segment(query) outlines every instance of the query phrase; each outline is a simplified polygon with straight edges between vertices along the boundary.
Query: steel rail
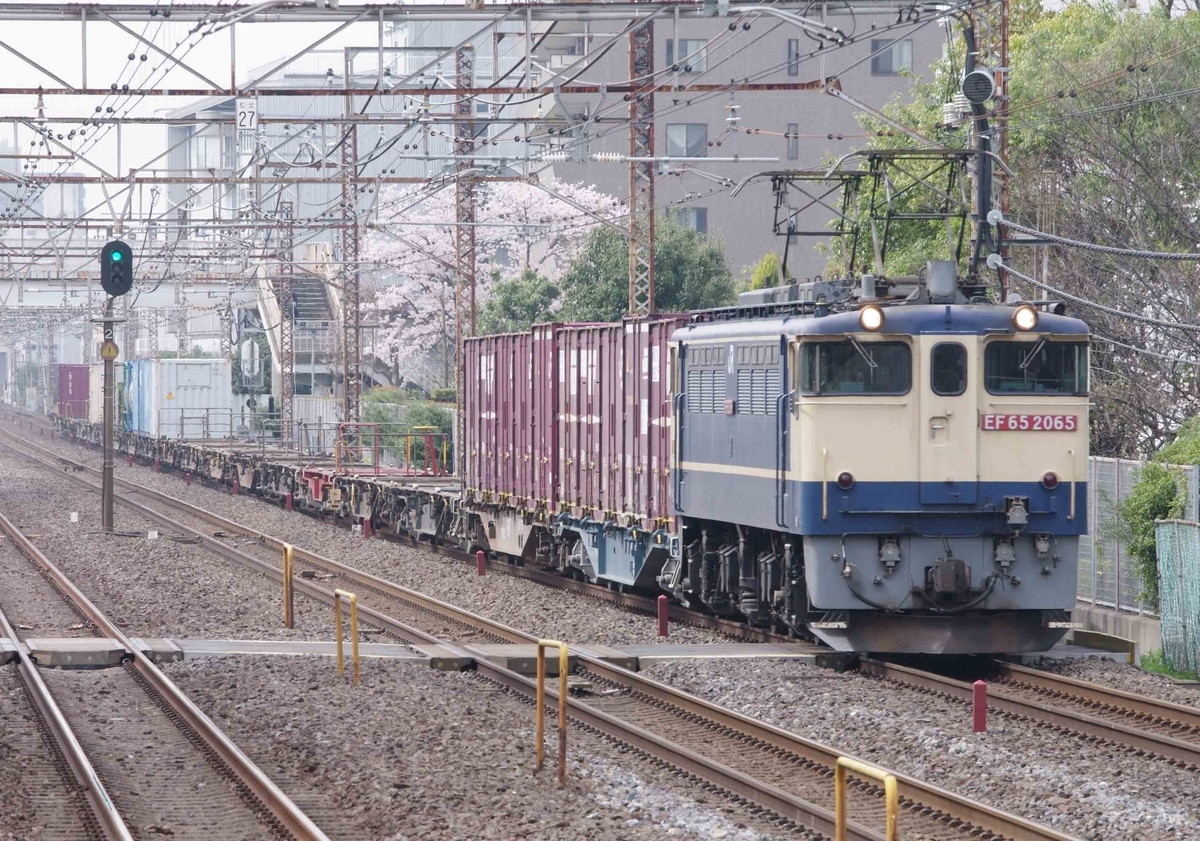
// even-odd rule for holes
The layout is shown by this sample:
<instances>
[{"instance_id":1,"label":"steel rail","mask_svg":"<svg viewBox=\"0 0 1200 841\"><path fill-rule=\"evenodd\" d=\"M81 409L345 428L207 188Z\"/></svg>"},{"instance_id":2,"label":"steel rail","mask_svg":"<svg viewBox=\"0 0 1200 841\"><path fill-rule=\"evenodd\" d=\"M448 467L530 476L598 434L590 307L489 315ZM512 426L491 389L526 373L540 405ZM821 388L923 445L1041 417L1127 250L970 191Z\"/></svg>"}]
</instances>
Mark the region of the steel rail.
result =
<instances>
[{"instance_id":1,"label":"steel rail","mask_svg":"<svg viewBox=\"0 0 1200 841\"><path fill-rule=\"evenodd\" d=\"M1 608L0 610L0 638L7 637L15 646L18 659L18 669L34 703L37 713L53 738L59 752L74 777L78 792L84 796L101 833L107 841L134 841L134 837L119 812L49 689L42 679L35 664Z\"/></svg>"},{"instance_id":2,"label":"steel rail","mask_svg":"<svg viewBox=\"0 0 1200 841\"><path fill-rule=\"evenodd\" d=\"M653 617L657 611L656 598L608 588L603 585L574 579L553 571L517 565L487 557L486 564L488 569L590 597ZM676 603L668 606L668 619L693 627L712 630L748 641L789 643L796 641L788 636L721 617L687 609ZM281 549L282 542L257 530L235 523L196 506L125 479L116 478L115 483L150 496L156 495L171 500L173 505L187 508L191 513L216 525L269 541ZM377 535L385 539L474 565L476 560L468 553L453 547L422 542L406 535L377 531ZM0 430L28 446L35 447L60 462L72 465L88 472L99 474L98 469L64 457L8 430ZM25 416L32 424L33 420L44 420L39 416Z\"/></svg>"},{"instance_id":3,"label":"steel rail","mask_svg":"<svg viewBox=\"0 0 1200 841\"><path fill-rule=\"evenodd\" d=\"M603 712L571 696L567 706L576 720L658 757L800 825L833 835L832 813ZM771 751L789 754L832 770L843 752L704 700L683 691L603 661L584 646L572 646L578 662L602 678L628 687L632 692L758 742ZM895 773L901 797L912 811L952 816L983 833L1016 841L1068 841L1073 837L906 775ZM314 564L336 569L400 599L417 602L452 619L518 642L536 642L537 637L341 564L293 545L294 554ZM479 673L527 695L534 691L533 681L360 604L359 612L390 633L416 643L438 644L474 659ZM207 546L232 559L240 559L282 580L282 570L126 498L117 499L168 526L196 536ZM205 511L205 520L270 541L281 549L284 541ZM121 479L138 492L198 515L202 509L160 492ZM333 593L303 580L295 582L300 590L332 604ZM880 834L859 826L855 837L881 839ZM51 451L20 438L16 439L46 453ZM95 487L76 475L77 481ZM58 461L70 461L51 453Z\"/></svg>"},{"instance_id":4,"label":"steel rail","mask_svg":"<svg viewBox=\"0 0 1200 841\"><path fill-rule=\"evenodd\" d=\"M0 512L0 530L7 534L19 551L40 567L69 600L105 635L121 644L129 653L132 668L161 696L176 714L192 728L271 814L298 841L329 841L326 835L156 666L151 662L143 651L110 620L4 515Z\"/></svg>"},{"instance_id":5,"label":"steel rail","mask_svg":"<svg viewBox=\"0 0 1200 841\"><path fill-rule=\"evenodd\" d=\"M568 697L568 709L577 721L604 734L661 759L797 824L814 829L832 837L834 830L833 814L828 810L798 798L597 709L573 697ZM478 673L529 698L534 696L537 687L531 680L367 606L359 605L359 612L362 617L391 634L414 644L439 645L451 653L474 661ZM155 510L124 497L118 497L117 501L165 527L181 532L221 555L282 580L282 569L178 522ZM537 641L535 637L471 613L477 626L493 628L497 634L512 635L515 641ZM301 579L293 582L297 590L328 604L333 605L333 592ZM848 837L860 841L886 841L881 834L851 822ZM576 648L576 656L593 669L603 669L606 665ZM427 604L450 608L450 617L455 618L467 612L420 594ZM53 466L6 443L1 445L46 467ZM636 682L652 683L631 672L618 671ZM92 489L97 487L76 475L67 476ZM188 505L162 493L162 499ZM557 692L547 689L548 694L557 701ZM413 593L395 585L389 585L392 589ZM1035 836L1043 841L1056 836Z\"/></svg>"},{"instance_id":6,"label":"steel rail","mask_svg":"<svg viewBox=\"0 0 1200 841\"><path fill-rule=\"evenodd\" d=\"M1065 732L1078 733L1111 743L1126 745L1146 754L1160 757L1190 769L1200 769L1200 744L1195 744L1065 709L1015 696L993 685L988 687L988 705L989 709L1048 724ZM972 701L973 684L924 671L868 658L861 658L859 668L861 672L966 702Z\"/></svg>"},{"instance_id":7,"label":"steel rail","mask_svg":"<svg viewBox=\"0 0 1200 841\"><path fill-rule=\"evenodd\" d=\"M1200 709L1086 681L997 660L995 667L1005 680L1017 685L1023 685L1054 697L1083 702L1094 707L1157 724L1200 731Z\"/></svg>"}]
</instances>

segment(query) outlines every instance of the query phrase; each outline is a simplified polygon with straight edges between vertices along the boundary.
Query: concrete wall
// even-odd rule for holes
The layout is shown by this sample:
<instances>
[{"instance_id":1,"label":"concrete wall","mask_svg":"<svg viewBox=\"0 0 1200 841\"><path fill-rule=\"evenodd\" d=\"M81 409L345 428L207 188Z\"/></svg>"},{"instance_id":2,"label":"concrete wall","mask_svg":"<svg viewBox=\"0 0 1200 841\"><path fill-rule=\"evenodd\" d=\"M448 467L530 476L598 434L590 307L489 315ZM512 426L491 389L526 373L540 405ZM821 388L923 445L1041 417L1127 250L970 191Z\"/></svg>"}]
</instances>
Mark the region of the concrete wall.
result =
<instances>
[{"instance_id":1,"label":"concrete wall","mask_svg":"<svg viewBox=\"0 0 1200 841\"><path fill-rule=\"evenodd\" d=\"M1072 613L1072 621L1084 623L1086 629L1132 640L1137 644L1137 659L1148 652L1162 650L1162 634L1161 621L1156 617L1116 611L1079 601Z\"/></svg>"}]
</instances>

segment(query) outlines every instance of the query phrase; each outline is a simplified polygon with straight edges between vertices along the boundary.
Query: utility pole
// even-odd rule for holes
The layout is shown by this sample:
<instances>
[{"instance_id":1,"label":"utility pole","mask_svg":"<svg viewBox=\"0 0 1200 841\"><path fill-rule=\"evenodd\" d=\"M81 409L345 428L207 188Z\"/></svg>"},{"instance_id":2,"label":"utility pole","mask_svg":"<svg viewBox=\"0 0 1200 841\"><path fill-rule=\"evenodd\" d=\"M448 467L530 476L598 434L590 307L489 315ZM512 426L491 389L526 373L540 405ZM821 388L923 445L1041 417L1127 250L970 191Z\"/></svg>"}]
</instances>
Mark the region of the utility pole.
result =
<instances>
[{"instance_id":1,"label":"utility pole","mask_svg":"<svg viewBox=\"0 0 1200 841\"><path fill-rule=\"evenodd\" d=\"M463 119L455 123L455 137L454 152L457 159L456 204L456 248L454 297L455 323L455 383L456 389L455 444L463 440L463 357L464 339L475 334L476 324L476 275L475 180L471 172L474 166L475 131L474 122L469 119L475 108L475 99L462 96L456 105L456 115ZM460 88L474 85L474 47L467 46L455 51L455 82ZM456 449L455 462L460 471L465 464L464 455ZM533 58L527 55L526 62Z\"/></svg>"},{"instance_id":2,"label":"utility pole","mask_svg":"<svg viewBox=\"0 0 1200 841\"><path fill-rule=\"evenodd\" d=\"M109 297L106 304L103 320L103 330L104 340L101 351L103 362L103 451L102 478L102 531L112 533L114 526L114 437L115 415L115 386L114 365L118 350L115 340L113 308L115 297Z\"/></svg>"},{"instance_id":3,"label":"utility pole","mask_svg":"<svg viewBox=\"0 0 1200 841\"><path fill-rule=\"evenodd\" d=\"M295 321L294 254L293 202L282 201L278 203L277 255L278 269L277 282L273 284L280 312L279 364L281 375L279 412L280 416L280 437L285 440L292 440L295 388L295 360L294 341Z\"/></svg>"},{"instance_id":4,"label":"utility pole","mask_svg":"<svg viewBox=\"0 0 1200 841\"><path fill-rule=\"evenodd\" d=\"M629 34L629 72L634 88L629 94L629 196L628 200L629 222L629 313L634 314L649 314L655 311L655 276L654 269L655 227L654 221L655 183L654 163L650 159L655 155L654 142L654 25L652 19Z\"/></svg>"}]
</instances>

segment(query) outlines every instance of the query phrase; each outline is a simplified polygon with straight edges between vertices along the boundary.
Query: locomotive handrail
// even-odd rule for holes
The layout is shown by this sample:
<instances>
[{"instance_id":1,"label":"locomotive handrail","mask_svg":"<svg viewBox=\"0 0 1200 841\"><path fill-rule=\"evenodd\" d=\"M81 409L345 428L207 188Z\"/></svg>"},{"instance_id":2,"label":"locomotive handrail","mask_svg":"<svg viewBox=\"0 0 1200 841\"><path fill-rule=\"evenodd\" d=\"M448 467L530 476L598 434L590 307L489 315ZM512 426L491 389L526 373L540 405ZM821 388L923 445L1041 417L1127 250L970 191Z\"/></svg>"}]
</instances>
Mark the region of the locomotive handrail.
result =
<instances>
[{"instance_id":1,"label":"locomotive handrail","mask_svg":"<svg viewBox=\"0 0 1200 841\"><path fill-rule=\"evenodd\" d=\"M686 392L682 392L674 396L675 422L673 426L675 437L674 443L675 457L673 484L674 503L677 510L683 511L683 486L682 465L683 445L682 441L685 428L684 421L684 406L686 399Z\"/></svg>"},{"instance_id":2,"label":"locomotive handrail","mask_svg":"<svg viewBox=\"0 0 1200 841\"><path fill-rule=\"evenodd\" d=\"M789 431L787 422L788 414L786 402L790 396L790 392L783 392L776 399L776 462L775 467L776 479L776 505L775 518L776 524L782 527L786 527L786 465L788 449Z\"/></svg>"}]
</instances>

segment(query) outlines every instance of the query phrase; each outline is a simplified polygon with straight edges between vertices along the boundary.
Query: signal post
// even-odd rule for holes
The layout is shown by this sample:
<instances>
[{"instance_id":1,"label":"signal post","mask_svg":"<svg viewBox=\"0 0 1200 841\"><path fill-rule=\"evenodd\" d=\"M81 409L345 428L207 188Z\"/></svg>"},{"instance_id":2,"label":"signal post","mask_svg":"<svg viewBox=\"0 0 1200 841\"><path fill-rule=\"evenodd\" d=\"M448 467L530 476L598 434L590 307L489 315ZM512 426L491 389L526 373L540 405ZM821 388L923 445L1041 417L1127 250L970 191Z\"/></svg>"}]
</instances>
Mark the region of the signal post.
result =
<instances>
[{"instance_id":1,"label":"signal post","mask_svg":"<svg viewBox=\"0 0 1200 841\"><path fill-rule=\"evenodd\" d=\"M103 454L102 477L102 531L111 533L114 528L114 440L115 412L115 387L114 364L119 352L115 337L113 307L116 298L129 292L132 287L133 260L130 246L118 240L107 243L101 254L101 286L109 296L102 321L104 339L101 350L104 367L103 374Z\"/></svg>"}]
</instances>

